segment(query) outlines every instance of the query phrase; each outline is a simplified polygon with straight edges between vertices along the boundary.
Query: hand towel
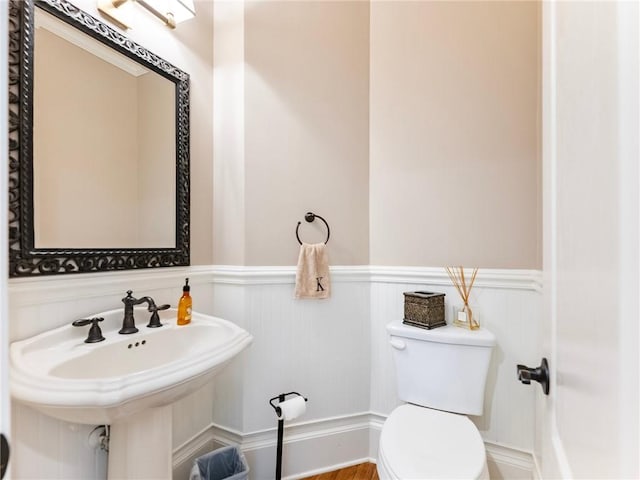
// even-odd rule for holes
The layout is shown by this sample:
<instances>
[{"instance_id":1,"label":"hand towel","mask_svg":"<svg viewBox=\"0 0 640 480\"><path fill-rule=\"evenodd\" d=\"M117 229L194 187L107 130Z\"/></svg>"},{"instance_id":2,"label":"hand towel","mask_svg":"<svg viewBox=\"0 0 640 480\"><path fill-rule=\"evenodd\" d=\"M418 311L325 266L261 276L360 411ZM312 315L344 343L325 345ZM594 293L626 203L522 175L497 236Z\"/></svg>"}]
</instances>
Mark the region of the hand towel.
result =
<instances>
[{"instance_id":1,"label":"hand towel","mask_svg":"<svg viewBox=\"0 0 640 480\"><path fill-rule=\"evenodd\" d=\"M330 283L328 258L325 243L311 244L307 244L303 243L300 248L296 276L295 298L302 299L321 299L330 297Z\"/></svg>"}]
</instances>

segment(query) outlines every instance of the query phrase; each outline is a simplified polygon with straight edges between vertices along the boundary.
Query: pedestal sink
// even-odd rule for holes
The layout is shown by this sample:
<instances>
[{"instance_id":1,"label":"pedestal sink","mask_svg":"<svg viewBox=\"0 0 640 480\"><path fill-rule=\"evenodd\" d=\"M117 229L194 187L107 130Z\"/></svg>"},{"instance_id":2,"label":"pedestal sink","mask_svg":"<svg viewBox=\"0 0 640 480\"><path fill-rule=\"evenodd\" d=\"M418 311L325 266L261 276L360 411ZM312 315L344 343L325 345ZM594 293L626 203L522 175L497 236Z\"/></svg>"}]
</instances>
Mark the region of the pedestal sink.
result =
<instances>
[{"instance_id":1,"label":"pedestal sink","mask_svg":"<svg viewBox=\"0 0 640 480\"><path fill-rule=\"evenodd\" d=\"M139 333L127 335L118 334L123 315L122 309L98 313L91 316L105 318L100 324L105 340L98 343L84 343L89 328L65 326L10 344L10 367L11 396L45 414L65 421L95 425L112 425L109 458L109 478L171 478L171 404L209 382L226 364L251 343L253 337L241 328L223 319L196 313L188 326L176 326L176 309L160 311L161 328L146 328L150 314L143 308L136 308L134 312Z\"/></svg>"}]
</instances>

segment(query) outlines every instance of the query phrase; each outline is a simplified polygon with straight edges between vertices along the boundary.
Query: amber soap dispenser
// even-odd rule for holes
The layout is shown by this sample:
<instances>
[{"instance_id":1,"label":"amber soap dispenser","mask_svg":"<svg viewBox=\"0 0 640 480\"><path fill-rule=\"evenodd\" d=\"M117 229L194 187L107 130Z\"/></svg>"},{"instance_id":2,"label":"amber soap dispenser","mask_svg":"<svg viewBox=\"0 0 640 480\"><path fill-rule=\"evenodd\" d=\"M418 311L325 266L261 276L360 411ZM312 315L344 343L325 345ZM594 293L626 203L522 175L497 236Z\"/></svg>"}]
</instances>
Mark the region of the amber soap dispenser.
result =
<instances>
[{"instance_id":1,"label":"amber soap dispenser","mask_svg":"<svg viewBox=\"0 0 640 480\"><path fill-rule=\"evenodd\" d=\"M190 291L189 280L187 277L185 284L183 288L183 292L182 296L179 301L178 305L177 324L180 325L186 325L190 323L192 318L192 298L190 295Z\"/></svg>"}]
</instances>

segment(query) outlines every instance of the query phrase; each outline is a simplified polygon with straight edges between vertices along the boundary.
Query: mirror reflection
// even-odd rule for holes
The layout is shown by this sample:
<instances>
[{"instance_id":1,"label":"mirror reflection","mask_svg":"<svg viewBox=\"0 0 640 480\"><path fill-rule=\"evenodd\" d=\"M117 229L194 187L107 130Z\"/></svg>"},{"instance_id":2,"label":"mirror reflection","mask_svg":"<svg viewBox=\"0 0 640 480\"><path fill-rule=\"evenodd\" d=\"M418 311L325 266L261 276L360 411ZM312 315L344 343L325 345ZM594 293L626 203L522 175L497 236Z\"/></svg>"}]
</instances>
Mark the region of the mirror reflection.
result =
<instances>
[{"instance_id":1,"label":"mirror reflection","mask_svg":"<svg viewBox=\"0 0 640 480\"><path fill-rule=\"evenodd\" d=\"M173 248L176 244L176 113L175 83L41 10L35 8L33 135L33 207L35 248Z\"/></svg>"}]
</instances>

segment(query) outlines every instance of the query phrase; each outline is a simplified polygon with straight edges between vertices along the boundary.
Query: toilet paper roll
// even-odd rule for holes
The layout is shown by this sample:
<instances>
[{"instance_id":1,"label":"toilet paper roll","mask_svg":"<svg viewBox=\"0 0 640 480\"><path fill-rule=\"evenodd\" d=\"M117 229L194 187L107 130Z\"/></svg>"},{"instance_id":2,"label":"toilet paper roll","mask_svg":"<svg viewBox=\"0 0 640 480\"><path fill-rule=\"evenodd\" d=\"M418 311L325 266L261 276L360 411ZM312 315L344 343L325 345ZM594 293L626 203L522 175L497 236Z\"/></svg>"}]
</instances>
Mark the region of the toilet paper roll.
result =
<instances>
[{"instance_id":1,"label":"toilet paper roll","mask_svg":"<svg viewBox=\"0 0 640 480\"><path fill-rule=\"evenodd\" d=\"M292 420L305 413L306 409L306 402L303 396L297 396L285 401L278 404L281 413L278 417L279 420Z\"/></svg>"}]
</instances>

